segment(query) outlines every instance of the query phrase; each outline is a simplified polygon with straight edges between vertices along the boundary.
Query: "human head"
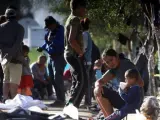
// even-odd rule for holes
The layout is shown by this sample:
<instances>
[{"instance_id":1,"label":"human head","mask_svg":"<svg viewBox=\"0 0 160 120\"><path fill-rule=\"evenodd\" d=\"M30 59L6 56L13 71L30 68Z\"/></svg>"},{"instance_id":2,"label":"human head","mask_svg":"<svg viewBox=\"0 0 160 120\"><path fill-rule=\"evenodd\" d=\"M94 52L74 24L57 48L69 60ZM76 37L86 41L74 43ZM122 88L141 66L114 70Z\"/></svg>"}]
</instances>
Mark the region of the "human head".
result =
<instances>
[{"instance_id":1,"label":"human head","mask_svg":"<svg viewBox=\"0 0 160 120\"><path fill-rule=\"evenodd\" d=\"M17 15L16 11L15 10L11 8L7 8L5 12L5 15L6 19L16 19Z\"/></svg>"},{"instance_id":2,"label":"human head","mask_svg":"<svg viewBox=\"0 0 160 120\"><path fill-rule=\"evenodd\" d=\"M42 65L46 65L45 64L47 60L47 57L44 55L40 55L38 58L38 64Z\"/></svg>"},{"instance_id":3,"label":"human head","mask_svg":"<svg viewBox=\"0 0 160 120\"><path fill-rule=\"evenodd\" d=\"M57 22L52 16L47 16L44 21L45 21L45 28L50 29L48 30L52 30L56 28Z\"/></svg>"},{"instance_id":4,"label":"human head","mask_svg":"<svg viewBox=\"0 0 160 120\"><path fill-rule=\"evenodd\" d=\"M83 29L83 31L85 31L89 30L89 28L90 20L87 18L85 18L81 20L81 25Z\"/></svg>"},{"instance_id":5,"label":"human head","mask_svg":"<svg viewBox=\"0 0 160 120\"><path fill-rule=\"evenodd\" d=\"M27 45L23 45L22 50L23 50L23 54L25 57L29 55L28 54L30 50L28 46Z\"/></svg>"},{"instance_id":6,"label":"human head","mask_svg":"<svg viewBox=\"0 0 160 120\"><path fill-rule=\"evenodd\" d=\"M150 97L145 98L143 104L141 106L140 110L141 112L147 119L152 120L157 120L158 119L159 109L159 102L156 97L152 96L148 96Z\"/></svg>"},{"instance_id":7,"label":"human head","mask_svg":"<svg viewBox=\"0 0 160 120\"><path fill-rule=\"evenodd\" d=\"M138 71L139 70L134 69L130 69L126 71L125 74L125 79L128 84L132 86L133 85L138 84L139 78L140 80L140 75Z\"/></svg>"},{"instance_id":8,"label":"human head","mask_svg":"<svg viewBox=\"0 0 160 120\"><path fill-rule=\"evenodd\" d=\"M86 0L71 0L70 2L70 6L72 13L77 13L75 14L79 17L84 17L86 13Z\"/></svg>"},{"instance_id":9,"label":"human head","mask_svg":"<svg viewBox=\"0 0 160 120\"><path fill-rule=\"evenodd\" d=\"M104 50L104 52L102 54L102 59L105 64L106 62L106 64L110 69L115 68L117 68L118 67L120 62L119 61L118 53L113 49L108 49Z\"/></svg>"},{"instance_id":10,"label":"human head","mask_svg":"<svg viewBox=\"0 0 160 120\"><path fill-rule=\"evenodd\" d=\"M6 17L3 15L1 15L0 18L0 24L4 23L5 21L6 23Z\"/></svg>"}]
</instances>

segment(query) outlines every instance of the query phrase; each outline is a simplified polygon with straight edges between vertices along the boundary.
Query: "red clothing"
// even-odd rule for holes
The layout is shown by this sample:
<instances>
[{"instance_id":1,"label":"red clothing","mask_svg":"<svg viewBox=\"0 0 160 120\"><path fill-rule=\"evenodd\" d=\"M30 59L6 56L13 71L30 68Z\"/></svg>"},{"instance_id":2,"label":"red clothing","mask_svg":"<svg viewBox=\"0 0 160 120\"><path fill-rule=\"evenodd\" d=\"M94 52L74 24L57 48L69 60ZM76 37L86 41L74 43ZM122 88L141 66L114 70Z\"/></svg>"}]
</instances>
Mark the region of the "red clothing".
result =
<instances>
[{"instance_id":1,"label":"red clothing","mask_svg":"<svg viewBox=\"0 0 160 120\"><path fill-rule=\"evenodd\" d=\"M66 80L71 80L71 73L69 69L67 70L63 73L63 79Z\"/></svg>"},{"instance_id":2,"label":"red clothing","mask_svg":"<svg viewBox=\"0 0 160 120\"><path fill-rule=\"evenodd\" d=\"M33 85L33 80L31 75L24 75L21 77L21 81L19 87L19 88L23 89L29 87L29 88L33 88L34 84Z\"/></svg>"}]
</instances>

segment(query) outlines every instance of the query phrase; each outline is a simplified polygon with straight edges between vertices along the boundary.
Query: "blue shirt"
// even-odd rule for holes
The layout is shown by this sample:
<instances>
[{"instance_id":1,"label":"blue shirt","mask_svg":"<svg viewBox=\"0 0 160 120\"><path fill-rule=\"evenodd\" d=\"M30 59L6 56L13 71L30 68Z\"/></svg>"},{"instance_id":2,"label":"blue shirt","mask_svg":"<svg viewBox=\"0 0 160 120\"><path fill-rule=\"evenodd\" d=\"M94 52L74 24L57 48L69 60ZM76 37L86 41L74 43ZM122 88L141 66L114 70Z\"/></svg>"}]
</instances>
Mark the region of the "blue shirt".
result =
<instances>
[{"instance_id":1,"label":"blue shirt","mask_svg":"<svg viewBox=\"0 0 160 120\"><path fill-rule=\"evenodd\" d=\"M47 52L47 53L51 55L62 54L64 53L64 27L61 25L59 25L55 30L51 31L50 30L46 33L45 38L45 43L41 48Z\"/></svg>"},{"instance_id":2,"label":"blue shirt","mask_svg":"<svg viewBox=\"0 0 160 120\"><path fill-rule=\"evenodd\" d=\"M125 92L120 89L119 88L119 93L121 97L125 102L125 105L120 109L116 111L112 114L106 118L104 119L107 120L120 120L124 118L127 114L131 113L135 113L135 110L140 108L141 103L141 99L142 95L141 92L141 88L138 86L136 85L131 87L126 91L128 92Z\"/></svg>"},{"instance_id":3,"label":"blue shirt","mask_svg":"<svg viewBox=\"0 0 160 120\"><path fill-rule=\"evenodd\" d=\"M90 62L91 65L92 60L91 56L92 58L91 54L92 56L92 40L90 35L88 31L86 31L84 32L83 33L84 47L84 51L85 53L84 54L86 62Z\"/></svg>"}]
</instances>

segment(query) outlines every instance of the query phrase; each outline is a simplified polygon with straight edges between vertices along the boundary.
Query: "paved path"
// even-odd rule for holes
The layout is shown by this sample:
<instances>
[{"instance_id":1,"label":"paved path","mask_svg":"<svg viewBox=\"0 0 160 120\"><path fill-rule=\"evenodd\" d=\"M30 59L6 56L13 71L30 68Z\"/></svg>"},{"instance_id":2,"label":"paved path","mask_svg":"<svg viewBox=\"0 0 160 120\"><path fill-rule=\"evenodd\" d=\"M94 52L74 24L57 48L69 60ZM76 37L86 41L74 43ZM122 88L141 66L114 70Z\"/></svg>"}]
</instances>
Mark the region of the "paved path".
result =
<instances>
[{"instance_id":1,"label":"paved path","mask_svg":"<svg viewBox=\"0 0 160 120\"><path fill-rule=\"evenodd\" d=\"M79 116L84 119L86 119L94 115L94 114L89 111L86 109L79 109ZM48 107L48 109L43 111L45 112L44 113L52 114L53 115L54 114L61 113L63 109L64 108L58 108ZM134 114L130 114L126 117L128 118L123 120L136 120L136 115ZM50 104L54 101L43 101L46 105ZM160 100L160 97L157 98ZM160 118L158 119L159 120L160 120Z\"/></svg>"}]
</instances>

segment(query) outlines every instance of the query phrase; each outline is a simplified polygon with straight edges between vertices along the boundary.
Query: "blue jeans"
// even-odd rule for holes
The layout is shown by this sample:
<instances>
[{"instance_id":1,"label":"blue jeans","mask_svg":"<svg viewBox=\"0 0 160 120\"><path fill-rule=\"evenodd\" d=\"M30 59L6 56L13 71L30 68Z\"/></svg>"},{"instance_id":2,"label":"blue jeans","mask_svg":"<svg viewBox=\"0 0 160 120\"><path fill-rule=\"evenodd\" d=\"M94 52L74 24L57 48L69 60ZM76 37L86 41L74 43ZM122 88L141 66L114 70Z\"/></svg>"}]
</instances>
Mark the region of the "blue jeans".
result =
<instances>
[{"instance_id":1,"label":"blue jeans","mask_svg":"<svg viewBox=\"0 0 160 120\"><path fill-rule=\"evenodd\" d=\"M63 55L59 55L61 56L56 56L54 59L50 58L48 65L48 69L49 75L52 81L53 86L54 86L57 98L57 100L63 101L64 103L65 99L65 92L64 87L63 74L66 63L64 59Z\"/></svg>"}]
</instances>

